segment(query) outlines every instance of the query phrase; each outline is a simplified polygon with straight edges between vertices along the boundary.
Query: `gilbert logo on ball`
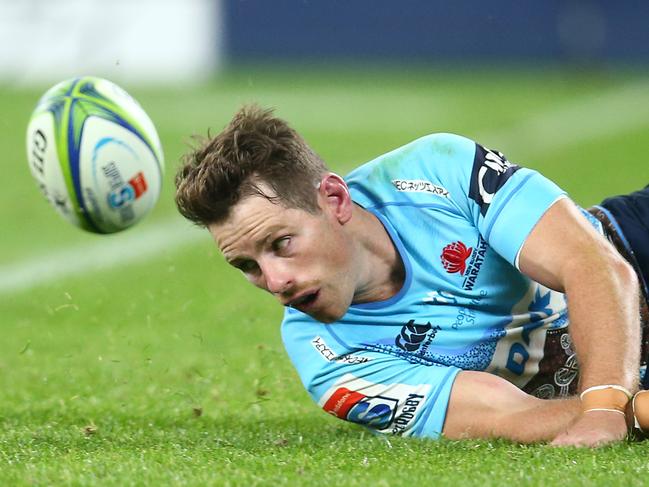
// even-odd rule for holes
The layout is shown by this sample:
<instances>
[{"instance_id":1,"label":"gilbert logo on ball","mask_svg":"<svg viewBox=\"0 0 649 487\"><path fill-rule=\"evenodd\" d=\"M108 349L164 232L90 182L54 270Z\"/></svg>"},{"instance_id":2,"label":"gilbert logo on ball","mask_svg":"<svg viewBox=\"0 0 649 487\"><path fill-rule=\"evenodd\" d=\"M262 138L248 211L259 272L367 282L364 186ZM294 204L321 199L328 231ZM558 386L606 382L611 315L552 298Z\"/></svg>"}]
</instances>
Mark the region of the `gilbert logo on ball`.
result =
<instances>
[{"instance_id":1,"label":"gilbert logo on ball","mask_svg":"<svg viewBox=\"0 0 649 487\"><path fill-rule=\"evenodd\" d=\"M31 117L27 130L27 152L30 170L42 191L54 208L66 219L82 229L96 233L113 233L126 229L141 220L155 206L160 193L164 168L163 153L156 130L150 118L142 108L128 93L112 82L97 77L82 77L64 81L49 89L39 101Z\"/></svg>"}]
</instances>

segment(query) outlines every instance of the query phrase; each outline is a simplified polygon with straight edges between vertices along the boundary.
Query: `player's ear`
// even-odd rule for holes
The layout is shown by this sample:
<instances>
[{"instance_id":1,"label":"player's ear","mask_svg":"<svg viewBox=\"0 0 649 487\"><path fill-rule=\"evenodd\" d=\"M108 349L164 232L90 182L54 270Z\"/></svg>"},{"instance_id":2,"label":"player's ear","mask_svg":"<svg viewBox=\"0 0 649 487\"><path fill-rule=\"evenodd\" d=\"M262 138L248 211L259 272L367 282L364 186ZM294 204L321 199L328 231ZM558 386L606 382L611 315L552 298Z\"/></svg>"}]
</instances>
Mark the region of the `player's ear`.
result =
<instances>
[{"instance_id":1,"label":"player's ear","mask_svg":"<svg viewBox=\"0 0 649 487\"><path fill-rule=\"evenodd\" d=\"M334 173L326 173L322 178L318 190L320 203L324 210L330 212L341 224L345 224L351 219L352 213L353 202L350 195L348 187L342 177Z\"/></svg>"}]
</instances>

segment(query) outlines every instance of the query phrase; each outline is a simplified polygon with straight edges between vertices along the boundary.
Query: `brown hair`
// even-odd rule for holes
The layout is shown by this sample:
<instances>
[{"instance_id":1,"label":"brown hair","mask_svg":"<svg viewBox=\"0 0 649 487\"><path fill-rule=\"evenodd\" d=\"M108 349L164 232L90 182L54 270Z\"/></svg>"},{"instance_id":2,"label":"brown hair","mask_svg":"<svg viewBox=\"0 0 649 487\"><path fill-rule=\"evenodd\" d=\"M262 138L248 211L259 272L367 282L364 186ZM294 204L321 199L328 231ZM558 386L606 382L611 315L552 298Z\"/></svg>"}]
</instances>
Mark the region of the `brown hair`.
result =
<instances>
[{"instance_id":1,"label":"brown hair","mask_svg":"<svg viewBox=\"0 0 649 487\"><path fill-rule=\"evenodd\" d=\"M222 132L213 137L201 140L200 146L184 157L184 161L176 175L176 205L183 216L197 224L204 226L222 221L228 217L230 209L243 197L254 194L263 196L288 208L299 208L315 214L319 211L316 187L327 168L322 160L307 144L302 137L283 120L274 116L272 109L262 109L254 104L240 109ZM274 194L268 196L260 187L260 183L266 183Z\"/></svg>"}]
</instances>

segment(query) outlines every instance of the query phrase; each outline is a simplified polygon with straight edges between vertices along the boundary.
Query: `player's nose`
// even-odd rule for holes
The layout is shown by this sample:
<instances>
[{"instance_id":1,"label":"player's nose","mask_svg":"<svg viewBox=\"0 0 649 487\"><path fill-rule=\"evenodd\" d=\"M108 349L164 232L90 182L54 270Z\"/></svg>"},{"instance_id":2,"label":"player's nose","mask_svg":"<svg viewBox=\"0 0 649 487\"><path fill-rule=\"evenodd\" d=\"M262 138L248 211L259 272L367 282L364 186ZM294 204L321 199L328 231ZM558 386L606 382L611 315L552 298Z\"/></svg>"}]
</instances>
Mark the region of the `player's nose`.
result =
<instances>
[{"instance_id":1,"label":"player's nose","mask_svg":"<svg viewBox=\"0 0 649 487\"><path fill-rule=\"evenodd\" d=\"M280 295L286 294L292 288L293 280L291 277L290 271L286 266L276 262L267 262L262 269L265 279L266 287L271 294Z\"/></svg>"}]
</instances>

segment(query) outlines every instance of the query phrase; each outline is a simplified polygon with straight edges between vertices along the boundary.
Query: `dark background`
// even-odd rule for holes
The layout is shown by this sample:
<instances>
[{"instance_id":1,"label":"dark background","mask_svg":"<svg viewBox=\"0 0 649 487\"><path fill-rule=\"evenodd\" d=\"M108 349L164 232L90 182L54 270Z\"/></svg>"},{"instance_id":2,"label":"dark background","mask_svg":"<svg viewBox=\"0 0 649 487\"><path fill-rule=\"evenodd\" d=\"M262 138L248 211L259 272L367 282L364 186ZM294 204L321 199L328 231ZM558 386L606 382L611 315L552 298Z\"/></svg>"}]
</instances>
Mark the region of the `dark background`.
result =
<instances>
[{"instance_id":1,"label":"dark background","mask_svg":"<svg viewBox=\"0 0 649 487\"><path fill-rule=\"evenodd\" d=\"M577 1L547 0L543 1L523 0L458 1L438 0L275 0L230 0L224 2L225 50L229 63L250 62L328 62L332 61L367 62L385 61L430 63L495 62L522 63L649 63L649 2L597 0Z\"/></svg>"}]
</instances>

